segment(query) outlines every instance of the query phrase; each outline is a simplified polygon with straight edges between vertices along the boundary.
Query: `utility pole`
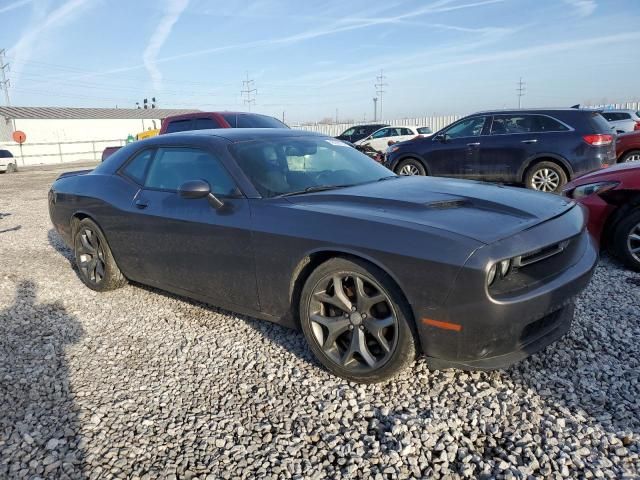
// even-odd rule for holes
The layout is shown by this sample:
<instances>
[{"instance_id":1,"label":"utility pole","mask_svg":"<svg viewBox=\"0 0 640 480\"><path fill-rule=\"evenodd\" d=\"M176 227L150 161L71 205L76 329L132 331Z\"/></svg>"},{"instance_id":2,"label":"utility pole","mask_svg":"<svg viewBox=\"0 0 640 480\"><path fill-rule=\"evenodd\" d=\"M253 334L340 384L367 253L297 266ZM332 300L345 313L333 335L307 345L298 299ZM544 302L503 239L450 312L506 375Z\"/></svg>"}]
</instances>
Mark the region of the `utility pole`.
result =
<instances>
[{"instance_id":1,"label":"utility pole","mask_svg":"<svg viewBox=\"0 0 640 480\"><path fill-rule=\"evenodd\" d=\"M338 108L336 108L335 121L336 124L340 123L338 121Z\"/></svg>"},{"instance_id":2,"label":"utility pole","mask_svg":"<svg viewBox=\"0 0 640 480\"><path fill-rule=\"evenodd\" d=\"M385 92L384 87L389 85L385 81L386 77L381 68L380 73L376 78L377 81L375 85L376 89L376 93L379 99L380 103L380 109L379 107L381 121L383 117L383 95Z\"/></svg>"},{"instance_id":3,"label":"utility pole","mask_svg":"<svg viewBox=\"0 0 640 480\"><path fill-rule=\"evenodd\" d=\"M6 106L11 106L9 94L9 90L10 82L6 75L9 70L9 64L5 62L5 53L6 53L4 49L0 49L0 87L4 91L5 101Z\"/></svg>"},{"instance_id":4,"label":"utility pole","mask_svg":"<svg viewBox=\"0 0 640 480\"><path fill-rule=\"evenodd\" d=\"M525 82L523 82L522 77L520 77L516 91L517 91L518 101L518 109L520 109L522 104L522 98L525 94Z\"/></svg>"},{"instance_id":5,"label":"utility pole","mask_svg":"<svg viewBox=\"0 0 640 480\"><path fill-rule=\"evenodd\" d=\"M373 98L374 110L374 115L373 120L374 122L377 121L377 106L378 98L376 97Z\"/></svg>"},{"instance_id":6,"label":"utility pole","mask_svg":"<svg viewBox=\"0 0 640 480\"><path fill-rule=\"evenodd\" d=\"M241 90L241 94L244 98L244 104L248 105L248 110L251 111L251 103L255 104L255 94L257 94L257 90L254 86L254 80L249 79L248 72L246 74L246 80L242 81L243 85L243 89Z\"/></svg>"}]
</instances>

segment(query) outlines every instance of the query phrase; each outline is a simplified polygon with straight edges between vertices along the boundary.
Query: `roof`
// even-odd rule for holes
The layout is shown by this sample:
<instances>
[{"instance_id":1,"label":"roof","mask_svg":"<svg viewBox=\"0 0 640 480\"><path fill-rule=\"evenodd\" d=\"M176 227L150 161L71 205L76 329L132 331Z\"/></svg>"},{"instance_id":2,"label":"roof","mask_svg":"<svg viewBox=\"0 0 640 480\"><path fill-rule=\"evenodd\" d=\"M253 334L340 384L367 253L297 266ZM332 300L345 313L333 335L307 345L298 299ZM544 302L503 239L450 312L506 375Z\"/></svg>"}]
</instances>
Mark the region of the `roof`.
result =
<instances>
[{"instance_id":1,"label":"roof","mask_svg":"<svg viewBox=\"0 0 640 480\"><path fill-rule=\"evenodd\" d=\"M520 114L542 113L561 112L597 112L601 111L600 109L582 108L523 108L521 109L500 109L480 111L476 112L469 116L481 114L489 115L492 114L511 114L515 115Z\"/></svg>"},{"instance_id":2,"label":"roof","mask_svg":"<svg viewBox=\"0 0 640 480\"><path fill-rule=\"evenodd\" d=\"M119 108L80 108L58 107L0 107L0 116L15 119L160 119L170 116L198 112L198 110L192 109L141 109Z\"/></svg>"},{"instance_id":3,"label":"roof","mask_svg":"<svg viewBox=\"0 0 640 480\"><path fill-rule=\"evenodd\" d=\"M328 137L320 133L301 130L294 130L286 128L229 128L227 129L209 129L171 133L155 137L153 139L160 139L169 137L206 136L213 136L223 138L233 142L255 140L278 138L305 137Z\"/></svg>"}]
</instances>

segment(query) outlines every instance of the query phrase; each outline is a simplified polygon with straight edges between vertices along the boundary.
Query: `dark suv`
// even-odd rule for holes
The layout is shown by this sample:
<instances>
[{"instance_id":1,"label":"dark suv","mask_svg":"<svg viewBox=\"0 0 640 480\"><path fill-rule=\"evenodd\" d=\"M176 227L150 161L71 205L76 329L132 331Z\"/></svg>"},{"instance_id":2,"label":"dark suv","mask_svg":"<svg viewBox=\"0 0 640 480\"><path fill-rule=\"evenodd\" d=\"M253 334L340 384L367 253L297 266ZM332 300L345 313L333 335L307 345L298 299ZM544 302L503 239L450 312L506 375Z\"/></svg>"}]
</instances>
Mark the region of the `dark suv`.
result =
<instances>
[{"instance_id":1,"label":"dark suv","mask_svg":"<svg viewBox=\"0 0 640 480\"><path fill-rule=\"evenodd\" d=\"M524 185L528 188L549 192L557 192L570 180L582 174L616 163L614 138L608 123L598 111L573 109L525 110L482 112L468 116L441 130L431 137L415 139L390 146L387 150L384 162L387 167L402 175L426 175L454 177Z\"/></svg>"}]
</instances>

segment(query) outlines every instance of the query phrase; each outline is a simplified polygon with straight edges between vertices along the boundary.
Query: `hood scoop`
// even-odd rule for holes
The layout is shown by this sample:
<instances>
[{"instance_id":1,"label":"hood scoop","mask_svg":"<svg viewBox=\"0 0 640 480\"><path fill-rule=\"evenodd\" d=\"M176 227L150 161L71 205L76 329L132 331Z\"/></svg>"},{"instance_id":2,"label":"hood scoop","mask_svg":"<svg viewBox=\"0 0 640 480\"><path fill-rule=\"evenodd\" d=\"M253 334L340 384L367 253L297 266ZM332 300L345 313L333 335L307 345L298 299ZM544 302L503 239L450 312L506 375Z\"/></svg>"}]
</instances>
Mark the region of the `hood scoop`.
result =
<instances>
[{"instance_id":1,"label":"hood scoop","mask_svg":"<svg viewBox=\"0 0 640 480\"><path fill-rule=\"evenodd\" d=\"M448 209L452 209L464 207L470 203L468 200L462 199L458 199L454 200L444 200L428 202L424 203L427 208L441 210Z\"/></svg>"}]
</instances>

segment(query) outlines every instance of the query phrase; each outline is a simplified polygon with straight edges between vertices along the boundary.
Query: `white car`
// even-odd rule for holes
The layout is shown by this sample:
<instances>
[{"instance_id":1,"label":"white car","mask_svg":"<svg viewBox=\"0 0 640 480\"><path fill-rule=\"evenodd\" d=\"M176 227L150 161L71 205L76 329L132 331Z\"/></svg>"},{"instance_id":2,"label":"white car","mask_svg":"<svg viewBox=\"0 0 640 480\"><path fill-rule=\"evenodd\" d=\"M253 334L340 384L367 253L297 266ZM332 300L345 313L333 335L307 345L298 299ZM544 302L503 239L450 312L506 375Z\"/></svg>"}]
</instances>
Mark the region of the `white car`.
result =
<instances>
[{"instance_id":1,"label":"white car","mask_svg":"<svg viewBox=\"0 0 640 480\"><path fill-rule=\"evenodd\" d=\"M621 133L632 132L636 130L640 130L640 113L633 110L606 110L601 112L601 114L613 127L617 133Z\"/></svg>"},{"instance_id":2,"label":"white car","mask_svg":"<svg viewBox=\"0 0 640 480\"><path fill-rule=\"evenodd\" d=\"M11 173L17 171L17 163L15 159L11 153L7 150L0 150L0 173L4 172Z\"/></svg>"},{"instance_id":3,"label":"white car","mask_svg":"<svg viewBox=\"0 0 640 480\"><path fill-rule=\"evenodd\" d=\"M378 129L369 136L355 142L355 145L362 146L369 146L379 152L384 152L389 145L389 142L399 142L412 139L417 136L421 135L426 137L432 135L433 133L430 127L409 126L389 126Z\"/></svg>"}]
</instances>

